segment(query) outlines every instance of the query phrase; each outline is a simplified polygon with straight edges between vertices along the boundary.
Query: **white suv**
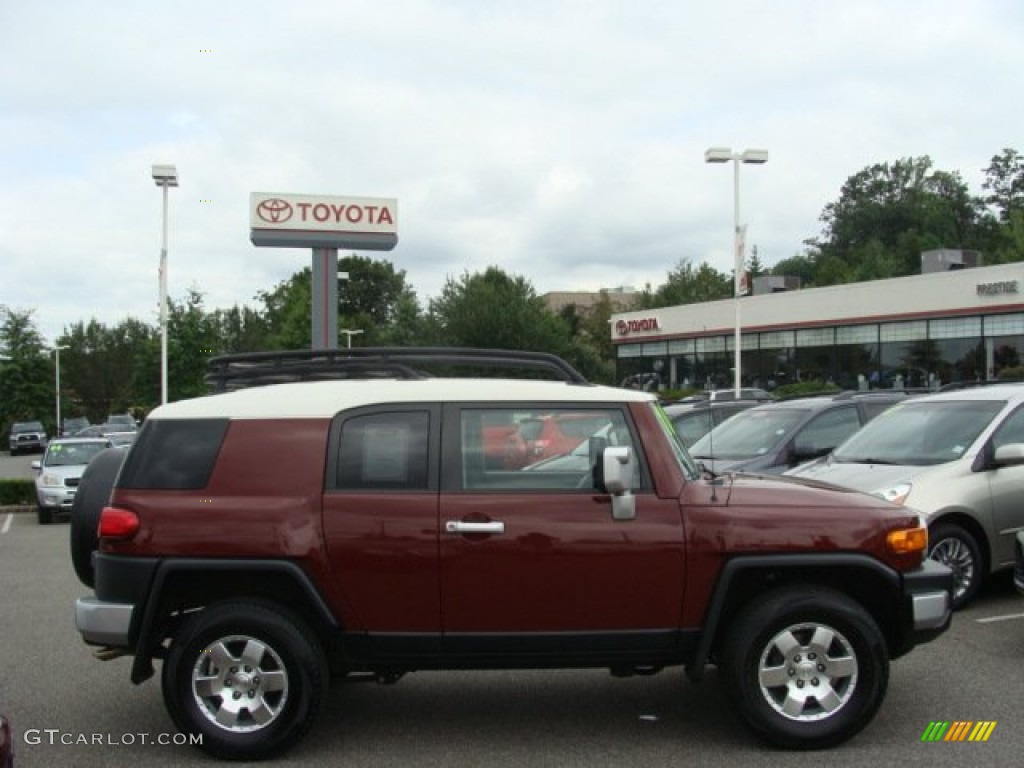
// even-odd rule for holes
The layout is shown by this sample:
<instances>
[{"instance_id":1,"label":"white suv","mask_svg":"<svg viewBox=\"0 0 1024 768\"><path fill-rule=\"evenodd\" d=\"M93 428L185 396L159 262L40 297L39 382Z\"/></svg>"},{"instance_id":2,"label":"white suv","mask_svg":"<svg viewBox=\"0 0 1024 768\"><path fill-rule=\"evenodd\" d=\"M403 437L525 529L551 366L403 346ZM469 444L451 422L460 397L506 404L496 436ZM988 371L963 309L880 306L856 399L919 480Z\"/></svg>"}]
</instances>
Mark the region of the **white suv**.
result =
<instances>
[{"instance_id":1,"label":"white suv","mask_svg":"<svg viewBox=\"0 0 1024 768\"><path fill-rule=\"evenodd\" d=\"M929 523L930 556L955 570L954 607L961 607L973 597L988 573L1013 567L1015 534L1024 528L1024 384L999 384L971 389L956 390L910 399L887 410L824 458L786 473L868 492L920 511Z\"/></svg>"}]
</instances>

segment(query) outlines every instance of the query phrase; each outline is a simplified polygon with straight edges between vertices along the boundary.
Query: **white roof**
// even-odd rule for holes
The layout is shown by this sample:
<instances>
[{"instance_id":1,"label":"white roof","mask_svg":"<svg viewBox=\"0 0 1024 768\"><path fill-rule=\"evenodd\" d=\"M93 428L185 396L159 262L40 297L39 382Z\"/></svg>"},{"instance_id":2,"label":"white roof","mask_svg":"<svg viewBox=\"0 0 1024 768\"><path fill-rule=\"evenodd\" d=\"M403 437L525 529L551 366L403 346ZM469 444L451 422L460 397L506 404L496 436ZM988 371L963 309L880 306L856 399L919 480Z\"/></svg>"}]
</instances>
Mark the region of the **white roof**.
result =
<instances>
[{"instance_id":1,"label":"white roof","mask_svg":"<svg viewBox=\"0 0 1024 768\"><path fill-rule=\"evenodd\" d=\"M468 379L433 378L416 380L370 379L290 383L262 386L175 402L157 408L149 415L149 419L219 418L244 419L303 418L330 418L342 410L362 406L390 403L459 401L514 402L546 401L584 404L596 402L639 402L655 400L654 394L635 390L542 380Z\"/></svg>"}]
</instances>

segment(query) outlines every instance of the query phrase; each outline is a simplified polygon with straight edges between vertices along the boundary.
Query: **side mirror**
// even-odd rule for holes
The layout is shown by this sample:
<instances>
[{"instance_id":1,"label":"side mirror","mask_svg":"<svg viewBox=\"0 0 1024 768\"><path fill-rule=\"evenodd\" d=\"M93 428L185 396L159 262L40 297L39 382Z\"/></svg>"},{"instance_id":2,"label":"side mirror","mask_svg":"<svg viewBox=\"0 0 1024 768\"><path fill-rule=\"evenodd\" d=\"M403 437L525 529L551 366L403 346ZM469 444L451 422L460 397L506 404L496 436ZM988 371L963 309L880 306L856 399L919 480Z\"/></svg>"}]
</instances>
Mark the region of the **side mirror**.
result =
<instances>
[{"instance_id":1,"label":"side mirror","mask_svg":"<svg viewBox=\"0 0 1024 768\"><path fill-rule=\"evenodd\" d=\"M41 471L41 460L33 460L30 465L32 470L37 471Z\"/></svg>"},{"instance_id":2,"label":"side mirror","mask_svg":"<svg viewBox=\"0 0 1024 768\"><path fill-rule=\"evenodd\" d=\"M634 459L631 448L627 446L605 447L602 453L600 464L603 470L603 486L606 492L611 495L612 517L616 520L630 520L636 517L635 498L631 491L631 484L634 473Z\"/></svg>"},{"instance_id":3,"label":"side mirror","mask_svg":"<svg viewBox=\"0 0 1024 768\"><path fill-rule=\"evenodd\" d=\"M995 449L993 458L994 464L998 467L1013 466L1024 464L1024 444L1020 443L1010 443L1000 446Z\"/></svg>"}]
</instances>

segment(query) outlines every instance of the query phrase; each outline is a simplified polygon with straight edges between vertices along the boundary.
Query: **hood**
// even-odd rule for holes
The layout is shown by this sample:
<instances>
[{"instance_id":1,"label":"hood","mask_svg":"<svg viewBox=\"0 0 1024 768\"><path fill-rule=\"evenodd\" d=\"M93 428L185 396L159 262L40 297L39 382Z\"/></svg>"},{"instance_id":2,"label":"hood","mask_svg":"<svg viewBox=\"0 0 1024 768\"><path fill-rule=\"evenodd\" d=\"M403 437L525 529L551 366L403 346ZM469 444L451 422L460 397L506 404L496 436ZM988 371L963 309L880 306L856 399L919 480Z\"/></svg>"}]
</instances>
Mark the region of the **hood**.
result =
<instances>
[{"instance_id":1,"label":"hood","mask_svg":"<svg viewBox=\"0 0 1024 768\"><path fill-rule=\"evenodd\" d=\"M904 482L910 482L918 475L932 467L928 466L855 463L842 463L827 459L796 468L786 475L814 480L869 493Z\"/></svg>"},{"instance_id":2,"label":"hood","mask_svg":"<svg viewBox=\"0 0 1024 768\"><path fill-rule=\"evenodd\" d=\"M811 479L777 475L738 474L730 476L731 484L727 483L729 489L728 506L798 508L835 508L849 511L855 508L877 509L881 507L890 509L894 506L878 498L862 493L857 490Z\"/></svg>"},{"instance_id":3,"label":"hood","mask_svg":"<svg viewBox=\"0 0 1024 768\"><path fill-rule=\"evenodd\" d=\"M46 475L60 477L62 481L69 479L81 478L87 465L83 464L73 464L71 465L56 465L44 466L38 474L36 478L40 478Z\"/></svg>"}]
</instances>

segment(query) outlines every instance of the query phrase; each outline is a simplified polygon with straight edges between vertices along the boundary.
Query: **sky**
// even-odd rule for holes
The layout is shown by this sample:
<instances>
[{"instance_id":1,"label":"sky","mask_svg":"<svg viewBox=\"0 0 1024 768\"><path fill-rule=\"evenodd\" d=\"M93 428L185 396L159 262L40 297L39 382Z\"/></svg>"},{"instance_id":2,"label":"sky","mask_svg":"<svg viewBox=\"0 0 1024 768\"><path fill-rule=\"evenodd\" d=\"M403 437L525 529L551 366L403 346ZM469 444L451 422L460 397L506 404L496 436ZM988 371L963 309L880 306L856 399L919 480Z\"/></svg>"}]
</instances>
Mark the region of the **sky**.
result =
<instances>
[{"instance_id":1,"label":"sky","mask_svg":"<svg viewBox=\"0 0 1024 768\"><path fill-rule=\"evenodd\" d=\"M249 303L312 261L308 249L256 248L249 241L249 194L259 192L395 198L398 202L398 247L364 255L391 261L425 305L446 283L495 265L529 280L537 292L657 286L682 259L732 272L733 168L703 162L707 147L768 149L767 164L740 166L740 217L765 266L803 252L805 240L821 235L820 214L850 176L875 163L928 155L937 169L959 172L973 194L982 194L983 169L1005 148L1023 149L1024 5L1017 0L719 0L707 3L654 0L188 0L163 3L121 0L0 2L0 305L32 311L47 344L77 321L116 324L130 316L157 324L162 202L150 172L154 163L176 164L181 183L169 196L169 292L177 300L191 288L202 291L207 309Z\"/></svg>"}]
</instances>

